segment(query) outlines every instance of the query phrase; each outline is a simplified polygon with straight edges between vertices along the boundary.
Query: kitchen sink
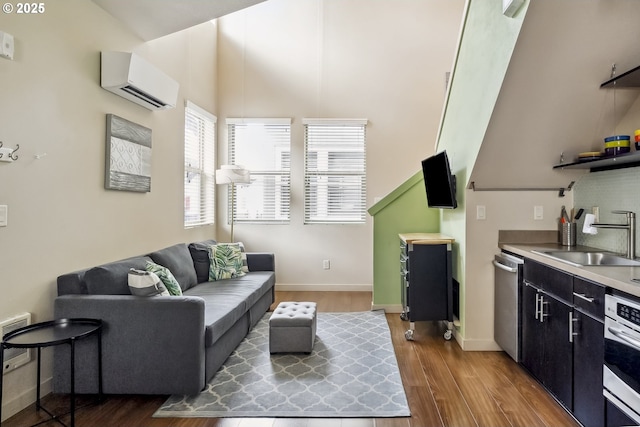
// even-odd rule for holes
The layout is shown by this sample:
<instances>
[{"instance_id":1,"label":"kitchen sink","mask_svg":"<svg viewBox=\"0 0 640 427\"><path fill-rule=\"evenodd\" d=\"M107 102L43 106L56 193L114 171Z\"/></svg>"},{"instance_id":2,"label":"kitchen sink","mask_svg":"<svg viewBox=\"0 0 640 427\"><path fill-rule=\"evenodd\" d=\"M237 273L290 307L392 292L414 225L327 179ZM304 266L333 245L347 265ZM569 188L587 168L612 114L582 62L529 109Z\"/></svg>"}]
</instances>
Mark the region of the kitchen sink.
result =
<instances>
[{"instance_id":1,"label":"kitchen sink","mask_svg":"<svg viewBox=\"0 0 640 427\"><path fill-rule=\"evenodd\" d=\"M541 251L533 250L532 252L555 259L559 261L578 266L640 266L640 261L626 258L612 252L600 251Z\"/></svg>"}]
</instances>

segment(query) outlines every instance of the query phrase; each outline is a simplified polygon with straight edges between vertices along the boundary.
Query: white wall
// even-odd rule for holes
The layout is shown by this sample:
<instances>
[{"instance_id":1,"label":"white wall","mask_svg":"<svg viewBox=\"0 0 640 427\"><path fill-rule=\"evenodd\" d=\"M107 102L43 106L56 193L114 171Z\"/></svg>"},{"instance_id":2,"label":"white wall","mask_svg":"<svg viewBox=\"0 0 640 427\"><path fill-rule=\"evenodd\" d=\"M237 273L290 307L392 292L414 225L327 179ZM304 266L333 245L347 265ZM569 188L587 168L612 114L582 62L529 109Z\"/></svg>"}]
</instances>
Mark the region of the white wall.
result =
<instances>
[{"instance_id":1,"label":"white wall","mask_svg":"<svg viewBox=\"0 0 640 427\"><path fill-rule=\"evenodd\" d=\"M466 226L466 268L467 272L464 298L461 309L462 314L465 318L465 331L463 345L464 350L486 350L499 349L493 338L494 318L494 269L492 262L495 254L499 253L498 242L498 230L557 230L557 223L561 208L564 204L569 209L573 204L574 192L565 192L565 197L560 198L556 191L542 192L535 191L477 192L467 189L465 198L467 219ZM476 210L479 205L486 206L486 220L476 220ZM534 206L543 206L543 220L533 220Z\"/></svg>"},{"instance_id":2,"label":"white wall","mask_svg":"<svg viewBox=\"0 0 640 427\"><path fill-rule=\"evenodd\" d=\"M15 61L0 59L0 140L8 147L20 146L18 162L0 164L0 203L9 206L9 225L0 229L0 320L22 312L32 312L35 323L52 319L57 275L78 269L143 253L176 243L215 237L215 227L183 230L183 170L184 100L188 98L214 113L216 109L216 27L210 23L148 43L143 43L91 1L82 0L45 2L46 10L42 15L0 14L0 30L15 36ZM181 83L178 106L170 111L152 112L99 88L100 50L136 51ZM144 194L104 190L105 116L109 112L153 129L151 192ZM7 417L35 399L35 362L4 376L3 416ZM48 392L51 373L50 353L46 353L43 366L44 392ZM45 153L38 161L34 156Z\"/></svg>"},{"instance_id":3,"label":"white wall","mask_svg":"<svg viewBox=\"0 0 640 427\"><path fill-rule=\"evenodd\" d=\"M367 205L371 207L376 196L384 196L418 171L421 159L432 153L445 92L445 73L451 70L464 4L464 0L394 1L340 0L270 0L221 19L219 37L219 83L220 97L219 120L223 124L225 117L292 117L292 198L291 221L288 226L236 224L234 231L237 240L243 241L250 250L275 251L279 286L338 288L370 288L372 281L372 218L362 225L303 225L303 138L302 117L367 118ZM226 159L226 134L221 125L220 160ZM229 235L221 217L218 230L221 237ZM322 270L322 259L331 259L331 270ZM226 212L224 200L219 198L219 212Z\"/></svg>"}]
</instances>

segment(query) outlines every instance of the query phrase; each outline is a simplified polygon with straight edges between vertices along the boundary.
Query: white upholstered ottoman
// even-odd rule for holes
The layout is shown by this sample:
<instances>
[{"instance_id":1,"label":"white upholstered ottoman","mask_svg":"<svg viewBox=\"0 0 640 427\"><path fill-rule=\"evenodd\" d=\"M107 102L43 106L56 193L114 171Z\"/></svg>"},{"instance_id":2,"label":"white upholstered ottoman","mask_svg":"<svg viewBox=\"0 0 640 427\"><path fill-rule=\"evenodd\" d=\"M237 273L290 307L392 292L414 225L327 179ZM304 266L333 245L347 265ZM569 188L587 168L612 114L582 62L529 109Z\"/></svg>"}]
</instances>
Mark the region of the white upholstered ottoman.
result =
<instances>
[{"instance_id":1,"label":"white upholstered ottoman","mask_svg":"<svg viewBox=\"0 0 640 427\"><path fill-rule=\"evenodd\" d=\"M316 334L316 302L282 302L276 307L269 320L269 345L270 353L309 353L312 351Z\"/></svg>"}]
</instances>

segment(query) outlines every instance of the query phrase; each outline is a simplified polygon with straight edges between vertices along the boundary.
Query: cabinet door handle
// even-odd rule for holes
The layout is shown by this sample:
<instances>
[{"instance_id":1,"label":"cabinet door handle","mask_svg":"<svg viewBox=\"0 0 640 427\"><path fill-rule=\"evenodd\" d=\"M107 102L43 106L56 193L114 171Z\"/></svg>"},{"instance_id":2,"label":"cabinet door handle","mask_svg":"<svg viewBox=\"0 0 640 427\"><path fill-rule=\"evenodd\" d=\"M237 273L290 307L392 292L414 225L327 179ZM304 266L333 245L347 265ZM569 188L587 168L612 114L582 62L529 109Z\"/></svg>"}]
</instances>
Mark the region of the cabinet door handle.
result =
<instances>
[{"instance_id":1,"label":"cabinet door handle","mask_svg":"<svg viewBox=\"0 0 640 427\"><path fill-rule=\"evenodd\" d=\"M573 295L581 299L590 303L593 303L595 299L596 298L588 297L584 294L573 292Z\"/></svg>"},{"instance_id":2,"label":"cabinet door handle","mask_svg":"<svg viewBox=\"0 0 640 427\"><path fill-rule=\"evenodd\" d=\"M536 293L535 298L536 296L535 307L535 319L538 320L539 320L539 299L540 295Z\"/></svg>"},{"instance_id":3,"label":"cabinet door handle","mask_svg":"<svg viewBox=\"0 0 640 427\"><path fill-rule=\"evenodd\" d=\"M544 295L541 295L540 298L540 319L539 319L541 323L544 323L544 318L549 316L548 314L544 312L544 307L549 304L548 302L544 301Z\"/></svg>"},{"instance_id":4,"label":"cabinet door handle","mask_svg":"<svg viewBox=\"0 0 640 427\"><path fill-rule=\"evenodd\" d=\"M578 336L578 333L574 332L574 322L578 322L578 318L574 318L573 316L573 312L569 311L569 342L573 344L573 338L574 336Z\"/></svg>"}]
</instances>

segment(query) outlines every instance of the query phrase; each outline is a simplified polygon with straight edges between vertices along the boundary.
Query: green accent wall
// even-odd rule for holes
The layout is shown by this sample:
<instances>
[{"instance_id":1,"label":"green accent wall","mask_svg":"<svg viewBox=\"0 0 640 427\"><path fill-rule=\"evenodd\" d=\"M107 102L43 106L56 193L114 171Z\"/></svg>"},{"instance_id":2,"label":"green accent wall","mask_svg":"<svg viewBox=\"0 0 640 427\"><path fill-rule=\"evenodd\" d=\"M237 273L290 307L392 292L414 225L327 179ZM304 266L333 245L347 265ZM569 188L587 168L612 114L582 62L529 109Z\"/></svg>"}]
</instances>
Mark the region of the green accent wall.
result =
<instances>
[{"instance_id":1,"label":"green accent wall","mask_svg":"<svg viewBox=\"0 0 640 427\"><path fill-rule=\"evenodd\" d=\"M424 183L421 170L369 209L369 214L373 216L374 239L373 244L374 250L373 269L373 305L386 305L401 304L400 285L400 243L398 235L402 233L419 232L439 232L440 214L439 209L432 209L427 207Z\"/></svg>"}]
</instances>

